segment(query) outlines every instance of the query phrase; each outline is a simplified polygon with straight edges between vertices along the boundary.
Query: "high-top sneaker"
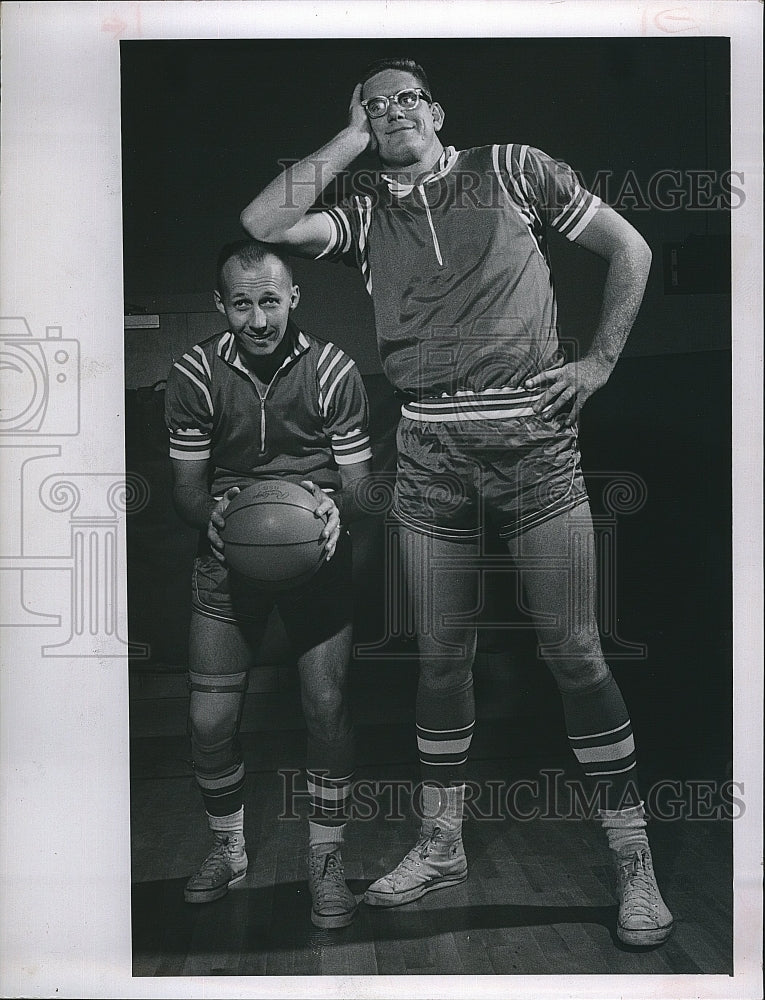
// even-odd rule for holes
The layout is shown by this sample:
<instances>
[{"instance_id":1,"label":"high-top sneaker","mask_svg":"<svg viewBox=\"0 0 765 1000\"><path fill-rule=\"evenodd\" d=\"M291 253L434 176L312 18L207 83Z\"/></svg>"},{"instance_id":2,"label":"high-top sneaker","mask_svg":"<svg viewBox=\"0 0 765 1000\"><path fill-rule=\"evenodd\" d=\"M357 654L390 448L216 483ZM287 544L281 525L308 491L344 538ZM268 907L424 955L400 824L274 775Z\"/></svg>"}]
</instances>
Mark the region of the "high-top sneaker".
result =
<instances>
[{"instance_id":1,"label":"high-top sneaker","mask_svg":"<svg viewBox=\"0 0 765 1000\"><path fill-rule=\"evenodd\" d=\"M468 869L460 832L456 833L441 823L425 820L422 825L418 841L395 869L369 886L363 899L369 906L390 907L408 903L421 897L428 892L461 883L467 879Z\"/></svg>"},{"instance_id":2,"label":"high-top sneaker","mask_svg":"<svg viewBox=\"0 0 765 1000\"><path fill-rule=\"evenodd\" d=\"M619 911L617 929L618 938L626 944L636 946L658 946L668 939L673 927L673 918L660 893L653 869L651 853L649 847L641 847L632 853L625 853L618 856L617 865Z\"/></svg>"},{"instance_id":3,"label":"high-top sneaker","mask_svg":"<svg viewBox=\"0 0 765 1000\"><path fill-rule=\"evenodd\" d=\"M245 878L247 871L248 861L244 846L244 838L241 833L234 831L214 831L215 845L196 873L187 882L184 892L185 901L191 903L200 903L213 901L225 895L230 888Z\"/></svg>"},{"instance_id":4,"label":"high-top sneaker","mask_svg":"<svg viewBox=\"0 0 765 1000\"><path fill-rule=\"evenodd\" d=\"M445 788L426 784L422 786L422 822L418 841L394 870L369 886L364 898L369 905L385 907L401 905L419 898L429 891L457 884L467 879L467 863L462 841L462 819L465 785L456 785Z\"/></svg>"},{"instance_id":5,"label":"high-top sneaker","mask_svg":"<svg viewBox=\"0 0 765 1000\"><path fill-rule=\"evenodd\" d=\"M311 921L315 926L325 929L343 928L352 922L357 909L357 900L346 883L342 858L338 849L327 853L309 849L308 862L309 886L312 899Z\"/></svg>"}]
</instances>

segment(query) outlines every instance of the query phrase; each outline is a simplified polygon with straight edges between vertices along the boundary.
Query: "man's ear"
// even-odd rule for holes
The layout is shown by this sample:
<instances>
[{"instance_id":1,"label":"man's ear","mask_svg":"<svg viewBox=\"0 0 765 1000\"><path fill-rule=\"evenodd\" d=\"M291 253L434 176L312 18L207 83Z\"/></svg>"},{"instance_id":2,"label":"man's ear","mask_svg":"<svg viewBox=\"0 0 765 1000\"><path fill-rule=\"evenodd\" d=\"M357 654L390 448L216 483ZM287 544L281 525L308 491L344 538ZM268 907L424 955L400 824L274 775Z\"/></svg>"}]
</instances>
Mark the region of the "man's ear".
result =
<instances>
[{"instance_id":1,"label":"man's ear","mask_svg":"<svg viewBox=\"0 0 765 1000\"><path fill-rule=\"evenodd\" d=\"M434 102L431 106L431 112L434 124L434 128L436 132L440 131L445 121L445 113L441 106L438 102Z\"/></svg>"},{"instance_id":2,"label":"man's ear","mask_svg":"<svg viewBox=\"0 0 765 1000\"><path fill-rule=\"evenodd\" d=\"M297 306L299 302L300 298L300 290L298 285L294 284L291 289L290 298L290 311L294 310Z\"/></svg>"},{"instance_id":3,"label":"man's ear","mask_svg":"<svg viewBox=\"0 0 765 1000\"><path fill-rule=\"evenodd\" d=\"M214 299L217 310L222 314L225 315L225 308L219 292L216 288L214 291Z\"/></svg>"}]
</instances>

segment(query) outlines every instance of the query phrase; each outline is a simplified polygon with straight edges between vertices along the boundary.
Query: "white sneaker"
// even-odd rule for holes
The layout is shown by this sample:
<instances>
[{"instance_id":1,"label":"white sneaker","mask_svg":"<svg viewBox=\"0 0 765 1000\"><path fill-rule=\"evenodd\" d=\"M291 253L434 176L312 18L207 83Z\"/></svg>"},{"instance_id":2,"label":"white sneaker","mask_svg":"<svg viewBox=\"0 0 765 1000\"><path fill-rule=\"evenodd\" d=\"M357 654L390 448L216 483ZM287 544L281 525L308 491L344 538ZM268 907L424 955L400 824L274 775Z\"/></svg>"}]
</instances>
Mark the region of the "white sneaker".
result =
<instances>
[{"instance_id":1,"label":"white sneaker","mask_svg":"<svg viewBox=\"0 0 765 1000\"><path fill-rule=\"evenodd\" d=\"M237 834L216 833L216 844L199 869L187 882L184 892L185 901L191 903L200 903L213 901L224 896L230 888L245 878L247 872L248 860L245 852L242 838Z\"/></svg>"},{"instance_id":2,"label":"white sneaker","mask_svg":"<svg viewBox=\"0 0 765 1000\"><path fill-rule=\"evenodd\" d=\"M618 887L619 911L617 929L617 936L626 944L636 946L658 946L668 939L673 927L673 918L660 893L654 874L650 849L642 847L631 854L618 858Z\"/></svg>"},{"instance_id":3,"label":"white sneaker","mask_svg":"<svg viewBox=\"0 0 765 1000\"><path fill-rule=\"evenodd\" d=\"M363 899L370 906L391 907L408 903L422 897L427 892L458 884L466 880L468 873L466 858L460 832L447 837L438 825L423 825L418 842L395 869L370 885Z\"/></svg>"},{"instance_id":4,"label":"white sneaker","mask_svg":"<svg viewBox=\"0 0 765 1000\"><path fill-rule=\"evenodd\" d=\"M351 923L357 911L357 900L346 883L343 865L339 850L328 853L320 853L316 851L309 851L308 865L309 871L309 887L312 899L311 921L315 926L325 929L332 929L344 927Z\"/></svg>"}]
</instances>

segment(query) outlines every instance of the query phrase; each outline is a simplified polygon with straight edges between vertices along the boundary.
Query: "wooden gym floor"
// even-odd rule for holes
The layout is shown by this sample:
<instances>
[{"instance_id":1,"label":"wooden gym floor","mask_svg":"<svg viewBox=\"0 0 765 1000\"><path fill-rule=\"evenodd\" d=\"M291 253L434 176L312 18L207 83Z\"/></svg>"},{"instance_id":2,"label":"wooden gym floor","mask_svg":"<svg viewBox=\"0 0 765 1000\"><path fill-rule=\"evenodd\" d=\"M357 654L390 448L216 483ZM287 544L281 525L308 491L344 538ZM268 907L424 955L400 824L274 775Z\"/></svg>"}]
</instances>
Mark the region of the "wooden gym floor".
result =
<instances>
[{"instance_id":1,"label":"wooden gym floor","mask_svg":"<svg viewBox=\"0 0 765 1000\"><path fill-rule=\"evenodd\" d=\"M676 921L673 935L663 947L649 951L624 947L615 937L616 908L610 855L596 821L510 818L467 818L463 834L471 873L463 885L435 892L408 906L384 911L361 906L353 925L335 932L312 927L306 876L307 825L304 799L295 807L300 819L278 820L283 796L279 769L300 769L304 761L305 735L294 669L253 670L242 720L242 744L246 766L245 829L250 865L246 880L221 900L193 906L183 902L183 885L207 853L210 841L202 804L192 776L186 722L188 701L184 673L131 672L131 796L133 972L136 977L377 975L732 974L732 821L723 819L652 820L649 830L659 884ZM687 804L692 780L721 782L730 777L730 636L704 637L684 635L651 637L651 657L637 666L617 667L617 677L633 718L643 791L663 781L681 782L679 799ZM477 718L468 778L484 789L489 781L535 781L543 769L560 769L575 779L556 690L545 672L519 666L503 654L478 655L475 668ZM414 711L416 667L389 662L380 667L357 665L351 673L351 703L357 730L357 779L387 782L378 800L387 807L393 780L417 781ZM413 844L417 830L403 793L399 819L379 817L349 824L344 856L350 887L360 896L368 884L395 865ZM704 687L677 679L684 664L706 677Z\"/></svg>"},{"instance_id":2,"label":"wooden gym floor","mask_svg":"<svg viewBox=\"0 0 765 1000\"><path fill-rule=\"evenodd\" d=\"M132 799L134 976L487 975L732 973L732 824L728 821L679 820L651 825L653 856L663 894L677 921L673 935L662 948L647 951L624 947L614 936L616 912L609 854L598 826L591 820L467 819L464 834L471 875L463 885L435 892L406 907L381 911L362 905L353 925L338 931L320 931L311 926L305 869L306 845L305 804L296 806L301 819L279 820L283 784L275 771L248 771L245 807L250 866L246 880L223 899L196 907L183 903L183 885L208 850L209 836L197 791L190 775L133 778ZM359 894L412 846L416 828L402 796L403 818L350 823L344 855L350 887ZM474 761L470 776L477 781L538 777L540 767L568 766L549 757L512 769L508 761ZM416 769L362 767L356 777L372 779L416 778Z\"/></svg>"}]
</instances>

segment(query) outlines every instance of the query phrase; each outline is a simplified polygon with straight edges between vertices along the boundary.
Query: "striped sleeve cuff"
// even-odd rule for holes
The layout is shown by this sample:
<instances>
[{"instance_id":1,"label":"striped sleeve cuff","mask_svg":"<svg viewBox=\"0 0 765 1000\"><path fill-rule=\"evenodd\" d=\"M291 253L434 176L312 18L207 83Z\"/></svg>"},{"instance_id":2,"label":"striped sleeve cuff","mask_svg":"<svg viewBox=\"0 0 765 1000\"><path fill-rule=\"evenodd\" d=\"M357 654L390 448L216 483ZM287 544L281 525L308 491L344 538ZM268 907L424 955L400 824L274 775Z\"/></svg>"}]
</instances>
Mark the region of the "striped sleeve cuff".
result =
<instances>
[{"instance_id":1,"label":"striped sleeve cuff","mask_svg":"<svg viewBox=\"0 0 765 1000\"><path fill-rule=\"evenodd\" d=\"M582 232L592 219L601 203L601 198L582 188L577 184L571 199L562 211L552 221L551 226L570 240L575 240Z\"/></svg>"},{"instance_id":2,"label":"striped sleeve cuff","mask_svg":"<svg viewBox=\"0 0 765 1000\"><path fill-rule=\"evenodd\" d=\"M322 212L330 224L331 236L325 248L317 255L316 259L329 258L342 255L350 250L352 246L352 231L347 217L343 211L337 208L333 208Z\"/></svg>"},{"instance_id":3,"label":"striped sleeve cuff","mask_svg":"<svg viewBox=\"0 0 765 1000\"><path fill-rule=\"evenodd\" d=\"M342 436L332 436L331 443L333 455L338 466L352 465L372 458L370 440L368 435L360 430L356 430Z\"/></svg>"},{"instance_id":4,"label":"striped sleeve cuff","mask_svg":"<svg viewBox=\"0 0 765 1000\"><path fill-rule=\"evenodd\" d=\"M170 458L189 461L210 459L211 453L211 437L197 429L179 429L170 431L170 445L169 452Z\"/></svg>"}]
</instances>

